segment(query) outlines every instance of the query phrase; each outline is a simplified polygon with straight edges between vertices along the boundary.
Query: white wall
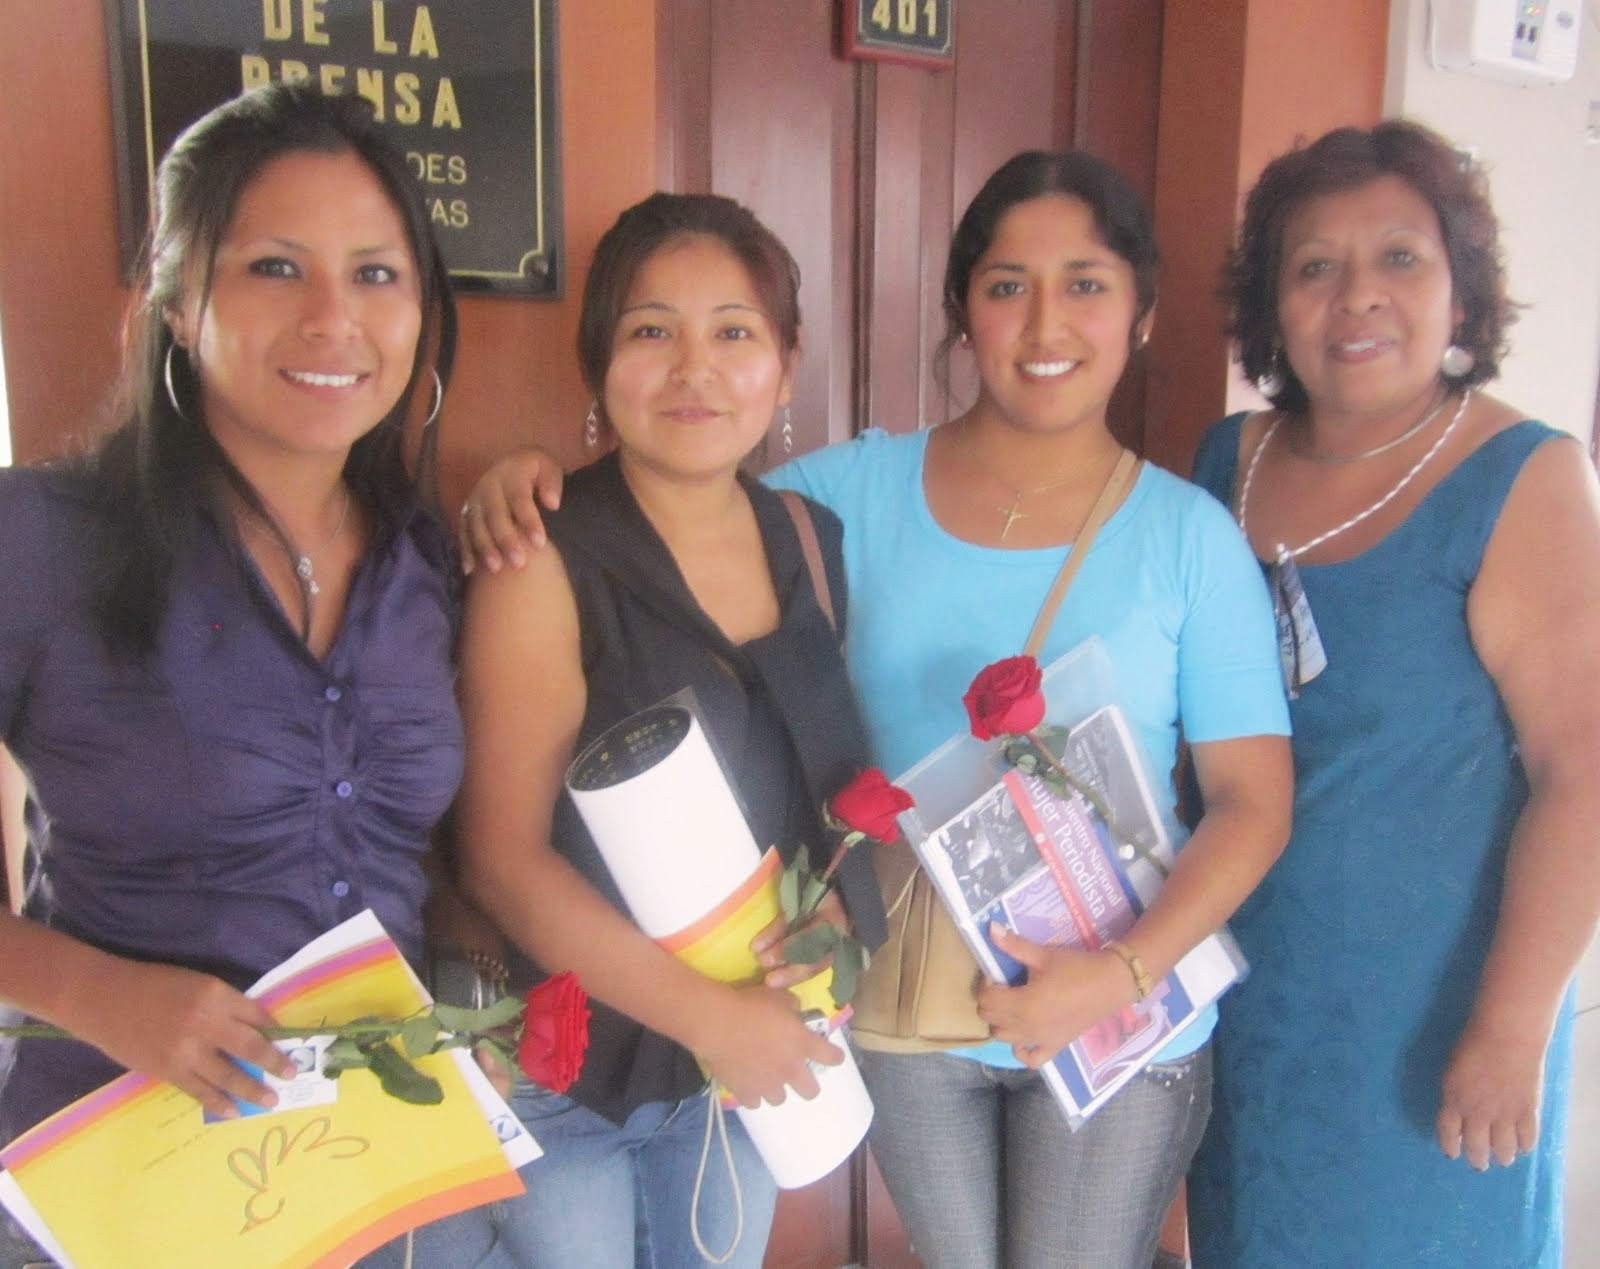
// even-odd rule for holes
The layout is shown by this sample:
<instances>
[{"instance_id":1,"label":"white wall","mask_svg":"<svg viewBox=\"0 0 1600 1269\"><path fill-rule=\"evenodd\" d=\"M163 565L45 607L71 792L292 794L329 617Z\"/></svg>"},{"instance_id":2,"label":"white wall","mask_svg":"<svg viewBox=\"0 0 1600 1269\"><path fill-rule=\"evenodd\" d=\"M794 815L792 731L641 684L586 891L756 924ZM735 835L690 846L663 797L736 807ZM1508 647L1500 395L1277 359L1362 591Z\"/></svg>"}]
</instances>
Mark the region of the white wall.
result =
<instances>
[{"instance_id":1,"label":"white wall","mask_svg":"<svg viewBox=\"0 0 1600 1269\"><path fill-rule=\"evenodd\" d=\"M1526 305L1511 332L1511 353L1492 391L1529 414L1588 438L1592 429L1600 361L1600 145L1585 144L1591 103L1600 103L1600 0L1585 0L1577 74L1565 85L1524 87L1457 71L1434 70L1427 59L1428 0L1392 0L1385 114L1411 116L1442 132L1459 145L1473 147L1487 169L1501 225L1512 297Z\"/></svg>"}]
</instances>

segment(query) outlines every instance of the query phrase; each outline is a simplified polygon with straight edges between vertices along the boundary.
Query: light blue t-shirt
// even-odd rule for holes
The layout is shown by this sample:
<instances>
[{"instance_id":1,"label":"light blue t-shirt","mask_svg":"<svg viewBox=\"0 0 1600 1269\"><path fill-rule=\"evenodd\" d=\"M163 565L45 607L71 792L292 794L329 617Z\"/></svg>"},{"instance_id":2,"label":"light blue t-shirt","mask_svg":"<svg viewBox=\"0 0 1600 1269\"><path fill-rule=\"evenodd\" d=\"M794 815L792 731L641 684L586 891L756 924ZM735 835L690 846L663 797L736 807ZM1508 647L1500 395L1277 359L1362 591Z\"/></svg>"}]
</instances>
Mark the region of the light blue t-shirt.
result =
<instances>
[{"instance_id":1,"label":"light blue t-shirt","mask_svg":"<svg viewBox=\"0 0 1600 1269\"><path fill-rule=\"evenodd\" d=\"M1010 550L977 546L950 535L934 521L922 489L928 431L894 436L874 428L852 441L807 455L768 475L767 483L800 491L831 509L842 520L849 600L846 656L877 762L891 776L903 772L968 725L961 697L981 667L1021 652L1041 604L1067 553L1062 547ZM1061 606L1038 659L1045 666L1093 635L1099 635L1114 668L1116 696L1144 747L1170 806L1180 726L1189 743L1289 732L1270 603L1261 570L1228 512L1209 493L1147 463L1132 490L1101 530ZM1214 1009L1165 1049L1162 1059L1177 1058L1201 1046L1214 1027ZM1008 1047L984 1045L980 1056L991 1064L1015 1065Z\"/></svg>"}]
</instances>

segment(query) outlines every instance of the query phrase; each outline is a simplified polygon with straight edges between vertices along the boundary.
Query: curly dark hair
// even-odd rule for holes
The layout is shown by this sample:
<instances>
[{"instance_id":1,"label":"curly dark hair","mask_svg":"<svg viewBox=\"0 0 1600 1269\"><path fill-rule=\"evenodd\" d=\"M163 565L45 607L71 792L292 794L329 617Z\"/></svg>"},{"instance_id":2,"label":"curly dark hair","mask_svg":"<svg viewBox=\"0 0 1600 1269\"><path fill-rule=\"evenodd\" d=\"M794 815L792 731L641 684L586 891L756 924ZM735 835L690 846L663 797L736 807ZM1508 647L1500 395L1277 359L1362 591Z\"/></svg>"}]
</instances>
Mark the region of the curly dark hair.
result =
<instances>
[{"instance_id":1,"label":"curly dark hair","mask_svg":"<svg viewBox=\"0 0 1600 1269\"><path fill-rule=\"evenodd\" d=\"M1341 127L1270 162L1247 198L1238 238L1225 267L1221 296L1229 312L1228 333L1233 337L1244 373L1254 381L1276 368L1284 386L1270 397L1276 408L1296 414L1309 405L1305 389L1280 353L1278 291L1284 229L1292 216L1313 197L1360 188L1387 175L1401 178L1431 205L1438 219L1449 266L1454 297L1464 313L1453 340L1475 358L1471 371L1450 383L1462 388L1494 380L1507 349L1506 332L1517 312L1508 296L1497 222L1483 172L1440 135L1412 120L1394 119L1367 129Z\"/></svg>"}]
</instances>

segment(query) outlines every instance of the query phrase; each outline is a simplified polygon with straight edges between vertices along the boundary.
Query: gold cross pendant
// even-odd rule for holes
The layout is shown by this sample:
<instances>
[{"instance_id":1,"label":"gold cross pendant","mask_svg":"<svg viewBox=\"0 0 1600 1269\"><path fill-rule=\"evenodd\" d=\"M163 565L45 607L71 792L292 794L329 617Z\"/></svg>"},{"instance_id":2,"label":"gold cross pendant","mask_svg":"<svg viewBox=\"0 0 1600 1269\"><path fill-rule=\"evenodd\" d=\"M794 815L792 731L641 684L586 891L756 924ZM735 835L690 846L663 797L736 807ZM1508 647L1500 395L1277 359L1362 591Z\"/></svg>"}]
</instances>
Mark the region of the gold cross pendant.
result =
<instances>
[{"instance_id":1,"label":"gold cross pendant","mask_svg":"<svg viewBox=\"0 0 1600 1269\"><path fill-rule=\"evenodd\" d=\"M1009 507L996 507L1006 518L1001 534L1002 541L1006 538L1017 519L1025 518L1025 514L1019 510L1022 495L1019 491L1014 497Z\"/></svg>"}]
</instances>

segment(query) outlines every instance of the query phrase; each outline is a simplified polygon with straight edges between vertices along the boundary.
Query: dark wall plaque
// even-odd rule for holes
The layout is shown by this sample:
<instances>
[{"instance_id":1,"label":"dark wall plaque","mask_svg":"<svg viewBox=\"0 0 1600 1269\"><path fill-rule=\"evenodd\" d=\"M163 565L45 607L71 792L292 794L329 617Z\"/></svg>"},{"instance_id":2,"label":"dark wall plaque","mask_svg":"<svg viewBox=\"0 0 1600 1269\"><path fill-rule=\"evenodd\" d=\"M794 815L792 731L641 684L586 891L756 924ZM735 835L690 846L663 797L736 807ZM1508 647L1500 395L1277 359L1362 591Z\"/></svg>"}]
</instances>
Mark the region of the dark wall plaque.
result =
<instances>
[{"instance_id":1,"label":"dark wall plaque","mask_svg":"<svg viewBox=\"0 0 1600 1269\"><path fill-rule=\"evenodd\" d=\"M153 172L161 156L183 127L210 108L247 88L275 79L310 79L326 91L359 93L372 101L421 182L426 204L457 291L558 297L563 283L557 122L555 0L431 0L106 0L111 46L121 238L124 265L130 275L148 223Z\"/></svg>"},{"instance_id":2,"label":"dark wall plaque","mask_svg":"<svg viewBox=\"0 0 1600 1269\"><path fill-rule=\"evenodd\" d=\"M953 23L954 0L840 0L840 48L842 56L942 68L954 64Z\"/></svg>"}]
</instances>

